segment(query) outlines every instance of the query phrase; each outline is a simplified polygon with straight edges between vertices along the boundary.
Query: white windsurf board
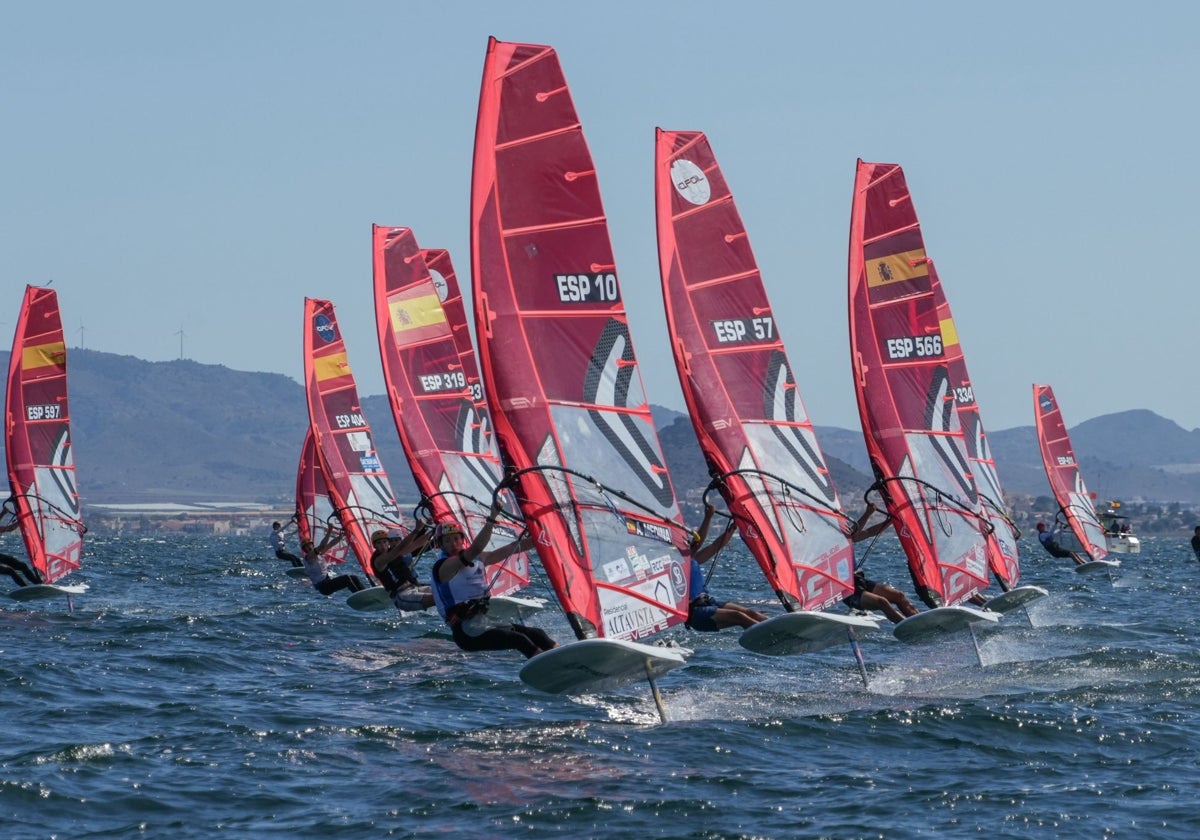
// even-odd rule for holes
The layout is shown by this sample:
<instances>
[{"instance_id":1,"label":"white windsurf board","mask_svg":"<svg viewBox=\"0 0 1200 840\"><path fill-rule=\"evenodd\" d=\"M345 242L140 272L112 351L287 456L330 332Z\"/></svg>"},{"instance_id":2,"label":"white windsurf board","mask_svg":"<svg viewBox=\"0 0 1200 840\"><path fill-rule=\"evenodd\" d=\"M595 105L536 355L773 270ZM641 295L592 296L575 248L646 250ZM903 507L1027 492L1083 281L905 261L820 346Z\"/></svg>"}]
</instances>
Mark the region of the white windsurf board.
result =
<instances>
[{"instance_id":1,"label":"white windsurf board","mask_svg":"<svg viewBox=\"0 0 1200 840\"><path fill-rule=\"evenodd\" d=\"M1022 585L1002 593L986 601L983 608L1000 613L1005 613L1017 608L1037 599L1048 595L1048 591L1040 587L1029 585Z\"/></svg>"},{"instance_id":2,"label":"white windsurf board","mask_svg":"<svg viewBox=\"0 0 1200 840\"><path fill-rule=\"evenodd\" d=\"M1086 574L1112 570L1120 566L1120 561L1098 560L1093 560L1084 563L1075 565L1075 572L1082 574Z\"/></svg>"},{"instance_id":3,"label":"white windsurf board","mask_svg":"<svg viewBox=\"0 0 1200 840\"><path fill-rule=\"evenodd\" d=\"M347 599L347 604L354 609L361 611L377 611L394 608L392 600L386 588L379 586L374 586L353 593Z\"/></svg>"},{"instance_id":4,"label":"white windsurf board","mask_svg":"<svg viewBox=\"0 0 1200 840\"><path fill-rule=\"evenodd\" d=\"M527 661L520 671L520 679L532 687L552 694L579 694L608 690L650 677L655 678L684 665L691 651L683 648L662 647L615 639L587 639L564 644L539 654Z\"/></svg>"},{"instance_id":5,"label":"white windsurf board","mask_svg":"<svg viewBox=\"0 0 1200 840\"><path fill-rule=\"evenodd\" d=\"M19 587L9 592L10 597L18 601L31 601L83 594L89 588L87 584L72 585L36 584Z\"/></svg>"},{"instance_id":6,"label":"white windsurf board","mask_svg":"<svg viewBox=\"0 0 1200 840\"><path fill-rule=\"evenodd\" d=\"M847 630L867 631L878 629L878 619L872 616L803 611L798 611L775 616L745 629L739 639L739 643L748 650L765 655L787 655L814 652L839 644L848 642Z\"/></svg>"},{"instance_id":7,"label":"white windsurf board","mask_svg":"<svg viewBox=\"0 0 1200 840\"><path fill-rule=\"evenodd\" d=\"M912 641L935 634L955 632L977 622L998 622L1001 618L1000 613L958 605L930 609L906 618L894 626L893 631L896 638L902 641Z\"/></svg>"}]
</instances>

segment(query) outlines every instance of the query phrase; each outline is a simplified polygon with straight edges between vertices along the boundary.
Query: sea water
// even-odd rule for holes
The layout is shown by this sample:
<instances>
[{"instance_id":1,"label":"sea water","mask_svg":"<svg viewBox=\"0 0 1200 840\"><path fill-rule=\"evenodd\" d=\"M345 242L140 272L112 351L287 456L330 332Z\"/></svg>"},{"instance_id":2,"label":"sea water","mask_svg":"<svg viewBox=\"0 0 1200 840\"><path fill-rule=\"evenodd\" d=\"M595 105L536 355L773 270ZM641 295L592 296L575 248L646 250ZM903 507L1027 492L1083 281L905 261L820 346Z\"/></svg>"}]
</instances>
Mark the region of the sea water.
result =
<instances>
[{"instance_id":1,"label":"sea water","mask_svg":"<svg viewBox=\"0 0 1200 840\"><path fill-rule=\"evenodd\" d=\"M1111 574L1082 576L1023 539L1024 579L1051 593L995 625L921 644L898 643L886 628L863 639L865 686L849 644L806 656L758 657L737 645L737 630L698 635L682 628L668 637L695 651L688 665L659 681L670 722L661 723L646 685L577 698L541 694L519 682L516 652L467 655L456 648L434 614L359 613L287 575L260 538L90 538L84 568L70 580L92 586L68 611L66 601L0 604L0 836L7 838L417 837L846 838L967 837L1193 838L1200 835L1200 653L1200 569L1184 538L1149 538ZM739 545L723 555L710 585L714 595L777 610L756 567ZM880 539L868 561L868 575L910 589L897 542ZM561 614L552 609L530 618L562 641L571 637Z\"/></svg>"}]
</instances>

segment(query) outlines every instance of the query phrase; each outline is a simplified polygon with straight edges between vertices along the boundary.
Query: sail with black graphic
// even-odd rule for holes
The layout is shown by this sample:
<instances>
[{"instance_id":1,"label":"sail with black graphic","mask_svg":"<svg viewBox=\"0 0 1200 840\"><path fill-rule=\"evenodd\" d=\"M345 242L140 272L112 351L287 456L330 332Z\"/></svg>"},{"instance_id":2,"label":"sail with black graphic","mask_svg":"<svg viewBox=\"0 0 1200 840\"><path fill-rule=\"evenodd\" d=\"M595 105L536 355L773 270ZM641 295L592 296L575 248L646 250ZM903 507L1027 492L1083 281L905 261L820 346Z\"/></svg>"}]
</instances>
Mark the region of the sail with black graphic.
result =
<instances>
[{"instance_id":1,"label":"sail with black graphic","mask_svg":"<svg viewBox=\"0 0 1200 840\"><path fill-rule=\"evenodd\" d=\"M1105 535L1090 494L1085 485L1058 403L1050 385L1035 385L1033 389L1036 427L1040 452L1047 477L1059 509L1056 518L1056 526L1065 526L1077 541L1077 545L1069 546L1085 553L1090 561L1084 571L1091 571L1106 566L1116 565L1116 561L1105 561L1109 552Z\"/></svg>"},{"instance_id":2,"label":"sail with black graphic","mask_svg":"<svg viewBox=\"0 0 1200 840\"><path fill-rule=\"evenodd\" d=\"M968 373L959 334L934 263L930 259L927 265L943 341L942 346L972 474L979 497L981 508L991 527L987 532L988 561L993 576L1003 592L985 602L988 609L1005 612L1049 594L1043 588L1019 584L1021 576L1018 548L1019 531L1008 509L983 424L974 386Z\"/></svg>"},{"instance_id":3,"label":"sail with black graphic","mask_svg":"<svg viewBox=\"0 0 1200 840\"><path fill-rule=\"evenodd\" d=\"M304 342L306 390L311 428L324 472L329 497L341 522L345 538L369 580L373 580L370 567L372 548L370 537L373 531L400 528L401 518L388 476L380 462L369 424L364 414L332 303L326 300L306 298ZM388 605L385 592L381 604Z\"/></svg>"},{"instance_id":4,"label":"sail with black graphic","mask_svg":"<svg viewBox=\"0 0 1200 840\"><path fill-rule=\"evenodd\" d=\"M853 593L854 554L849 535L853 522L844 514L836 489L805 408L743 224L726 181L705 135L694 131L659 131L656 135L655 182L661 280L671 345L688 411L711 474L746 543L776 595L792 617L778 616L742 633L742 644L767 653L807 652L845 641L848 628L875 628L875 622L858 616L823 612ZM769 650L754 646L757 639L770 640ZM801 632L784 632L772 626L788 626Z\"/></svg>"},{"instance_id":5,"label":"sail with black graphic","mask_svg":"<svg viewBox=\"0 0 1200 840\"><path fill-rule=\"evenodd\" d=\"M87 585L60 585L55 583L81 567L84 527L82 523L70 426L67 383L67 354L57 296L52 289L29 285L26 289L14 334L7 383L5 450L11 494L4 504L0 524L7 530L19 528L29 560L28 567L13 556L14 567L5 573L21 584L9 593L16 600L30 600L83 593Z\"/></svg>"},{"instance_id":6,"label":"sail with black graphic","mask_svg":"<svg viewBox=\"0 0 1200 840\"><path fill-rule=\"evenodd\" d=\"M885 503L907 557L916 593L931 608L960 607L965 620L984 613L960 606L987 586L989 524L976 487L961 423L924 240L902 169L896 165L858 161L854 188L849 257L849 315L853 377L864 435L880 495ZM904 625L921 618L913 615L896 627L899 636Z\"/></svg>"},{"instance_id":7,"label":"sail with black graphic","mask_svg":"<svg viewBox=\"0 0 1200 840\"><path fill-rule=\"evenodd\" d=\"M434 275L410 228L373 226L374 292L380 352L392 414L407 460L432 522L457 522L472 540L489 515L493 491L503 476L502 466L493 446L489 415L458 284L446 251L433 256L441 270ZM494 599L514 593L529 584L529 557L521 552L488 570L490 594ZM524 527L518 520L502 518L494 528L488 550L512 543ZM509 496L508 510L516 508ZM530 608L537 603L523 599Z\"/></svg>"},{"instance_id":8,"label":"sail with black graphic","mask_svg":"<svg viewBox=\"0 0 1200 840\"><path fill-rule=\"evenodd\" d=\"M626 318L594 166L557 54L551 47L488 40L476 134L471 207L474 308L481 369L503 460L514 468L514 491L544 567L572 630L580 640L610 644L565 645L534 657L522 672L522 679L553 691L586 691L679 667L685 659L676 651L640 643L687 619L688 583L685 531L646 400ZM604 657L589 658L587 650L629 651L606 681L593 682L584 670Z\"/></svg>"}]
</instances>

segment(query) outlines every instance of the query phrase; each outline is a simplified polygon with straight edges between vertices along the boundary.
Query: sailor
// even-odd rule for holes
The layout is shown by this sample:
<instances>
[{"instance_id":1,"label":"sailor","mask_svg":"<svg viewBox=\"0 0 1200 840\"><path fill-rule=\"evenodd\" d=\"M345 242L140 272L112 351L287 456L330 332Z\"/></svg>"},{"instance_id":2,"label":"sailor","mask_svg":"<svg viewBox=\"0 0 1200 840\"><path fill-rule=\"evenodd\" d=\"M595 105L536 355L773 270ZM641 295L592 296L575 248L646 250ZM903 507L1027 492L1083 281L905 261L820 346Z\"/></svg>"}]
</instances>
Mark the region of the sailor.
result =
<instances>
[{"instance_id":1,"label":"sailor","mask_svg":"<svg viewBox=\"0 0 1200 840\"><path fill-rule=\"evenodd\" d=\"M1200 524L1194 528L1194 534L1190 542L1192 548L1198 561L1200 561Z\"/></svg>"},{"instance_id":2,"label":"sailor","mask_svg":"<svg viewBox=\"0 0 1200 840\"><path fill-rule=\"evenodd\" d=\"M397 609L403 612L419 612L435 605L430 586L420 586L414 570L414 553L425 547L432 535L432 531L424 521L419 520L406 537L398 530L391 531L376 530L371 537L374 550L370 560L371 571L387 591Z\"/></svg>"},{"instance_id":3,"label":"sailor","mask_svg":"<svg viewBox=\"0 0 1200 840\"><path fill-rule=\"evenodd\" d=\"M17 558L8 554L0 552L0 574L7 575L20 587L42 583L42 579L37 571ZM0 526L0 533L6 533L15 530L19 524L15 519L11 522Z\"/></svg>"},{"instance_id":4,"label":"sailor","mask_svg":"<svg viewBox=\"0 0 1200 840\"><path fill-rule=\"evenodd\" d=\"M706 504L704 518L699 528L691 534L687 553L690 554L688 627L698 632L715 632L731 626L749 627L766 620L767 616L759 611L728 601L717 601L708 593L702 564L713 558L728 545L736 528L736 521L731 516L724 531L706 546L702 546L716 508L711 504Z\"/></svg>"},{"instance_id":5,"label":"sailor","mask_svg":"<svg viewBox=\"0 0 1200 840\"><path fill-rule=\"evenodd\" d=\"M350 574L330 575L322 558L323 554L339 542L344 536L340 531L336 531L331 527L327 527L323 539L316 546L310 539L302 540L301 545L304 556L304 566L315 589L327 597L340 589L349 588L353 593L365 589L365 585L357 575Z\"/></svg>"},{"instance_id":6,"label":"sailor","mask_svg":"<svg viewBox=\"0 0 1200 840\"><path fill-rule=\"evenodd\" d=\"M1056 531L1050 530L1045 522L1038 522L1036 526L1039 540L1048 553L1057 558L1071 558L1078 566L1087 562L1077 553L1063 548L1055 538Z\"/></svg>"},{"instance_id":7,"label":"sailor","mask_svg":"<svg viewBox=\"0 0 1200 840\"><path fill-rule=\"evenodd\" d=\"M493 504L486 523L469 546L464 533L456 522L444 522L436 527L433 543L442 551L431 570L434 599L440 615L451 628L453 639L461 649L471 652L490 650L517 649L528 659L558 645L541 629L522 625L493 622L488 617L488 584L485 569L519 552L529 550L534 544L526 532L517 540L505 546L484 552L500 509L498 501Z\"/></svg>"},{"instance_id":8,"label":"sailor","mask_svg":"<svg viewBox=\"0 0 1200 840\"><path fill-rule=\"evenodd\" d=\"M269 538L271 547L276 557L281 560L286 560L294 567L302 567L303 563L302 559L286 550L284 538L283 527L279 521L272 522L272 530Z\"/></svg>"},{"instance_id":9,"label":"sailor","mask_svg":"<svg viewBox=\"0 0 1200 840\"><path fill-rule=\"evenodd\" d=\"M916 615L919 611L902 591L885 582L879 582L866 578L863 570L857 568L853 576L854 592L842 600L850 609L866 611L881 611L892 623L898 623L908 616ZM850 538L854 544L876 536L884 530L891 522L890 515L871 527L866 524L878 508L873 502L868 502L867 507L851 529Z\"/></svg>"}]
</instances>

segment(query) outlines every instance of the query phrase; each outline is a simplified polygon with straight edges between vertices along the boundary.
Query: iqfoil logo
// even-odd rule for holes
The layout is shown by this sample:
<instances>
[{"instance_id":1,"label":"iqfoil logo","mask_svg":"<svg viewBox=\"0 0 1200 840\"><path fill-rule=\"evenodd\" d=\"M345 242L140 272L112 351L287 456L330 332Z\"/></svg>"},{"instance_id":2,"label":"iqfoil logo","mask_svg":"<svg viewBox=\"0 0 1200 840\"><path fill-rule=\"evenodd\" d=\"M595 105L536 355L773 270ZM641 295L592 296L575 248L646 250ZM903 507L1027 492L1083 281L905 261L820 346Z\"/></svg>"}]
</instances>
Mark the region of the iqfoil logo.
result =
<instances>
[{"instance_id":1,"label":"iqfoil logo","mask_svg":"<svg viewBox=\"0 0 1200 840\"><path fill-rule=\"evenodd\" d=\"M316 333L326 344L332 342L337 339L336 327L329 317L323 314L318 314L314 321L314 325Z\"/></svg>"}]
</instances>

